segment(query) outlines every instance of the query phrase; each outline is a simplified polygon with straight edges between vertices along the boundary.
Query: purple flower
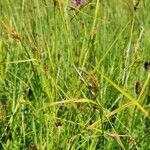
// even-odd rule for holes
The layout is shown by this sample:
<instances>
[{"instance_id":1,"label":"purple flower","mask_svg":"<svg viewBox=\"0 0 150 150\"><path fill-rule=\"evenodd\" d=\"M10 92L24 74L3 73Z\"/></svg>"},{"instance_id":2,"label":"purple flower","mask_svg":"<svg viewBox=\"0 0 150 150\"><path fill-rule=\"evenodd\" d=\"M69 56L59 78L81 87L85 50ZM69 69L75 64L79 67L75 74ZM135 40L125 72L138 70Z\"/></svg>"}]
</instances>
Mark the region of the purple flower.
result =
<instances>
[{"instance_id":1,"label":"purple flower","mask_svg":"<svg viewBox=\"0 0 150 150\"><path fill-rule=\"evenodd\" d=\"M75 6L79 6L84 3L85 3L86 0L71 0L71 1Z\"/></svg>"}]
</instances>

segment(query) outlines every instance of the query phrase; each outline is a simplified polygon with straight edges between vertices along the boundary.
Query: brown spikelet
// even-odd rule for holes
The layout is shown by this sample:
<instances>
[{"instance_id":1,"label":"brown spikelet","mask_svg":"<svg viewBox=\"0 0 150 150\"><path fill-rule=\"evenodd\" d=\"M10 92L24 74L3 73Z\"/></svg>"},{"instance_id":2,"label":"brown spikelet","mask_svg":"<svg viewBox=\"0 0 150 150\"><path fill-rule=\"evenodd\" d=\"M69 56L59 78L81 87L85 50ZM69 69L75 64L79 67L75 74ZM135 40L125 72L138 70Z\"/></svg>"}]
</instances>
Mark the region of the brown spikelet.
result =
<instances>
[{"instance_id":1,"label":"brown spikelet","mask_svg":"<svg viewBox=\"0 0 150 150\"><path fill-rule=\"evenodd\" d=\"M134 11L136 11L137 10L140 3L140 0L139 0L135 3L134 7Z\"/></svg>"},{"instance_id":2,"label":"brown spikelet","mask_svg":"<svg viewBox=\"0 0 150 150\"><path fill-rule=\"evenodd\" d=\"M12 33L11 31L10 36L14 39L19 40L17 41L21 41L21 36L17 33L15 32L17 31L12 30Z\"/></svg>"},{"instance_id":3,"label":"brown spikelet","mask_svg":"<svg viewBox=\"0 0 150 150\"><path fill-rule=\"evenodd\" d=\"M37 146L35 144L31 144L30 146L30 150L37 150Z\"/></svg>"},{"instance_id":4,"label":"brown spikelet","mask_svg":"<svg viewBox=\"0 0 150 150\"><path fill-rule=\"evenodd\" d=\"M33 52L37 51L37 46L36 48L35 46L31 48Z\"/></svg>"},{"instance_id":5,"label":"brown spikelet","mask_svg":"<svg viewBox=\"0 0 150 150\"><path fill-rule=\"evenodd\" d=\"M135 90L136 94L139 94L141 91L141 85L139 81L137 81L135 86Z\"/></svg>"},{"instance_id":6,"label":"brown spikelet","mask_svg":"<svg viewBox=\"0 0 150 150\"><path fill-rule=\"evenodd\" d=\"M58 120L55 124L56 127L61 127L62 125L63 124L59 121Z\"/></svg>"},{"instance_id":7,"label":"brown spikelet","mask_svg":"<svg viewBox=\"0 0 150 150\"><path fill-rule=\"evenodd\" d=\"M9 25L7 25L4 23L2 23L2 26L6 33L9 33L7 34L11 36L10 37L18 41L21 41L22 39L22 37L16 32L14 28Z\"/></svg>"},{"instance_id":8,"label":"brown spikelet","mask_svg":"<svg viewBox=\"0 0 150 150\"><path fill-rule=\"evenodd\" d=\"M130 142L132 145L136 145L136 139L134 137L130 137Z\"/></svg>"},{"instance_id":9,"label":"brown spikelet","mask_svg":"<svg viewBox=\"0 0 150 150\"><path fill-rule=\"evenodd\" d=\"M90 79L90 80L88 84L88 88L90 92L94 99L97 97L99 90L99 85L97 77L93 74Z\"/></svg>"},{"instance_id":10,"label":"brown spikelet","mask_svg":"<svg viewBox=\"0 0 150 150\"><path fill-rule=\"evenodd\" d=\"M150 62L145 62L144 65L144 67L146 71L150 71Z\"/></svg>"}]
</instances>

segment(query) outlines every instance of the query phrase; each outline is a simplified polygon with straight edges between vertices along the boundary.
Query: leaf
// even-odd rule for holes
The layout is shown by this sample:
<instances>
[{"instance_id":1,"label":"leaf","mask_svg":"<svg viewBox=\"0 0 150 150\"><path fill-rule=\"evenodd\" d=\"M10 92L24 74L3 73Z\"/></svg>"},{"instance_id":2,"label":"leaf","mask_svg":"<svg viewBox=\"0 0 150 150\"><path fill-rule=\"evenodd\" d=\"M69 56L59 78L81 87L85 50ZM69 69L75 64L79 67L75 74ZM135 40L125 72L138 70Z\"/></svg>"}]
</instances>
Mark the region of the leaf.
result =
<instances>
[{"instance_id":1,"label":"leaf","mask_svg":"<svg viewBox=\"0 0 150 150\"><path fill-rule=\"evenodd\" d=\"M116 84L107 77L108 76L102 75L106 81L107 81L117 90L123 95L127 98L135 105L143 112L145 116L148 116L148 112L142 107L138 101L138 100L135 99L130 95L122 89Z\"/></svg>"}]
</instances>

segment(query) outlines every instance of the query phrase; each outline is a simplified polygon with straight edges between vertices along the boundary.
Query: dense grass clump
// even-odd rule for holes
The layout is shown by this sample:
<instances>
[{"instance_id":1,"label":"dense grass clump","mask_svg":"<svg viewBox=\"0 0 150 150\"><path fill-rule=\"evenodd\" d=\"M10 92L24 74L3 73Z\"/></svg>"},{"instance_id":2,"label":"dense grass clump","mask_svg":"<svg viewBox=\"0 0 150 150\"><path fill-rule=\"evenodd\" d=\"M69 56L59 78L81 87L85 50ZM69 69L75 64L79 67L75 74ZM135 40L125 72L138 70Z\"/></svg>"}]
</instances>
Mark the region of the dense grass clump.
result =
<instances>
[{"instance_id":1,"label":"dense grass clump","mask_svg":"<svg viewBox=\"0 0 150 150\"><path fill-rule=\"evenodd\" d=\"M150 5L149 0L126 0L122 1L116 0L84 0L80 1L60 0L1 0L0 3L0 105L0 149L13 150L37 150L75 150L79 149L92 150L138 149L142 150L146 150L150 149L150 70Z\"/></svg>"}]
</instances>

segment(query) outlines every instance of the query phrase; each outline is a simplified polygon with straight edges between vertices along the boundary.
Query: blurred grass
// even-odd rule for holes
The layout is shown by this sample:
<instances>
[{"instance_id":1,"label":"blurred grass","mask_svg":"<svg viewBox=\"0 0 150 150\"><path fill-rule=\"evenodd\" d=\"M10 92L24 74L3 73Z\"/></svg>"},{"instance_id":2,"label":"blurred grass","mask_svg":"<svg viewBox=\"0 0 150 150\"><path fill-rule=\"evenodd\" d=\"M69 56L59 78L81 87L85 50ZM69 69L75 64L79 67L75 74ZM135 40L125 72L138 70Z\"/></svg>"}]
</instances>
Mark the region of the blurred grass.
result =
<instances>
[{"instance_id":1,"label":"blurred grass","mask_svg":"<svg viewBox=\"0 0 150 150\"><path fill-rule=\"evenodd\" d=\"M127 0L123 1L113 0L109 1L99 0L90 0L78 8L72 5L69 1L57 0L55 4L53 0L15 0L8 0L4 1L0 1L0 29L1 33L0 40L0 122L0 149L41 149L107 149L141 149L145 150L149 149L150 133L149 105L150 97L148 93L150 84L149 79L149 74L144 68L144 61L150 61L150 15L149 13L150 5L148 0L139 1L137 8L134 8L138 1L133 1ZM137 80L141 85L142 91L137 95L135 91L135 87Z\"/></svg>"}]
</instances>

